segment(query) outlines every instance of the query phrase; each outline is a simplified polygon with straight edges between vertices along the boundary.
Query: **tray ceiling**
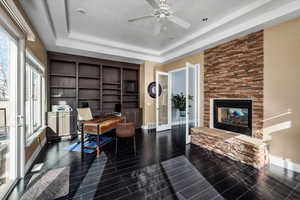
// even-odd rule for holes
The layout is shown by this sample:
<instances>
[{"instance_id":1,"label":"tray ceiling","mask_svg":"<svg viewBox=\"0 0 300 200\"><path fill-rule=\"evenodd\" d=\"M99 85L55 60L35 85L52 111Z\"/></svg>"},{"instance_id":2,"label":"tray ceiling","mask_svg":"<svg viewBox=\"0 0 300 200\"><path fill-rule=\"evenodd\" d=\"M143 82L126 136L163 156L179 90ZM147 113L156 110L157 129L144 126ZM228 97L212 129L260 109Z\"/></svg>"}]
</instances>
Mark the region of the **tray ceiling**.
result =
<instances>
[{"instance_id":1,"label":"tray ceiling","mask_svg":"<svg viewBox=\"0 0 300 200\"><path fill-rule=\"evenodd\" d=\"M168 0L170 6L178 16L187 21L192 25L189 29L183 29L170 22L165 24L162 32L158 35L154 35L155 19L149 19L132 23L128 23L128 19L148 15L153 11L152 7L144 0L132 0L128 1L116 0L105 1L93 0L86 1L78 0L45 0L41 1L29 0L21 0L22 5L28 14L36 28L47 49L51 51L70 53L137 63L147 60L161 63L170 61L182 56L204 49L238 36L252 32L295 17L300 16L300 0L225 0L200 0ZM207 22L202 21L203 18L208 18Z\"/></svg>"}]
</instances>

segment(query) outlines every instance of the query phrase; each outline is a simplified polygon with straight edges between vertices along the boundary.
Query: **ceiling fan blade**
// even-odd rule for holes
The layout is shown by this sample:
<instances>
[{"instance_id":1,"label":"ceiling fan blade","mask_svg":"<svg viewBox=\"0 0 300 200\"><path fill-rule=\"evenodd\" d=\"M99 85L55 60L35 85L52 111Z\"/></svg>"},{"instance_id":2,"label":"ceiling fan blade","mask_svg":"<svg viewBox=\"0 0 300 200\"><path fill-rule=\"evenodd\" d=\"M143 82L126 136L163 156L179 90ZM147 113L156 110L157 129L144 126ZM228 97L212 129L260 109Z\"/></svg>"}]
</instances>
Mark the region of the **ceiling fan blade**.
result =
<instances>
[{"instance_id":1,"label":"ceiling fan blade","mask_svg":"<svg viewBox=\"0 0 300 200\"><path fill-rule=\"evenodd\" d=\"M128 22L133 22L146 19L152 18L155 16L142 16L144 17L140 17L128 20Z\"/></svg>"},{"instance_id":2,"label":"ceiling fan blade","mask_svg":"<svg viewBox=\"0 0 300 200\"><path fill-rule=\"evenodd\" d=\"M160 22L156 22L158 23L155 23L154 30L154 35L156 36L160 34L162 30L162 24Z\"/></svg>"},{"instance_id":3,"label":"ceiling fan blade","mask_svg":"<svg viewBox=\"0 0 300 200\"><path fill-rule=\"evenodd\" d=\"M146 0L150 6L151 5L154 9L159 9L159 6L155 0Z\"/></svg>"},{"instance_id":4,"label":"ceiling fan blade","mask_svg":"<svg viewBox=\"0 0 300 200\"><path fill-rule=\"evenodd\" d=\"M191 24L184 20L180 18L173 15L172 15L168 17L168 21L169 20L185 29L188 29L191 25Z\"/></svg>"}]
</instances>

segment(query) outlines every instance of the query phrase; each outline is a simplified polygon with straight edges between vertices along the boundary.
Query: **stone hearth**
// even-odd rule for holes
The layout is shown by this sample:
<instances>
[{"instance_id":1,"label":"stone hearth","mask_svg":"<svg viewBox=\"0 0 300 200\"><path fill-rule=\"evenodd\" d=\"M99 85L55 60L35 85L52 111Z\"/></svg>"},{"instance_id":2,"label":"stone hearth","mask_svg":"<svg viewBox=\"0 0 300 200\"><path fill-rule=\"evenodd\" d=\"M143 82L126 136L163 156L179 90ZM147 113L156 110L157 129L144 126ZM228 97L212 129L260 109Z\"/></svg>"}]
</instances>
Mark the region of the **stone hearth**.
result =
<instances>
[{"instance_id":1,"label":"stone hearth","mask_svg":"<svg viewBox=\"0 0 300 200\"><path fill-rule=\"evenodd\" d=\"M261 168L267 164L267 158L266 160L267 151L266 144L262 140L247 136L214 129L204 127L202 128L192 128L192 144L198 145L202 147L228 157L234 160L237 160L241 162L252 166L257 168Z\"/></svg>"}]
</instances>

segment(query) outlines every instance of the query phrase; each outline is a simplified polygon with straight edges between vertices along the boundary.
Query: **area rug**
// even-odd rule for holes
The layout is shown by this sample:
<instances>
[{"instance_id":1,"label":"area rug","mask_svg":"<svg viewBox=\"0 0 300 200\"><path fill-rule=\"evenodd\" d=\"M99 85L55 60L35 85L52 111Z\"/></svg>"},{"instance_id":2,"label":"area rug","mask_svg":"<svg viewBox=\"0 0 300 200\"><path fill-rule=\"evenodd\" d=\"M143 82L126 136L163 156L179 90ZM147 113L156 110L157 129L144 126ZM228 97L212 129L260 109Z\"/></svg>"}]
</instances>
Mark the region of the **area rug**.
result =
<instances>
[{"instance_id":1,"label":"area rug","mask_svg":"<svg viewBox=\"0 0 300 200\"><path fill-rule=\"evenodd\" d=\"M71 151L76 152L81 152L81 144L79 143L75 143L73 144L68 146L63 149ZM91 141L86 141L84 145L86 147L95 148L96 148L97 145L95 139L96 141L96 137L92 136L90 136L89 140ZM109 137L101 136L100 139L100 147L102 147L107 144L114 140L113 138ZM86 149L85 147L84 151L86 153L92 153L96 150L90 149Z\"/></svg>"},{"instance_id":2,"label":"area rug","mask_svg":"<svg viewBox=\"0 0 300 200\"><path fill-rule=\"evenodd\" d=\"M60 168L51 170L46 172L37 173L33 175L29 182L27 186L26 191L21 198L21 200L51 200L63 197L69 194L69 179L70 171L69 167L63 167L65 168Z\"/></svg>"}]
</instances>

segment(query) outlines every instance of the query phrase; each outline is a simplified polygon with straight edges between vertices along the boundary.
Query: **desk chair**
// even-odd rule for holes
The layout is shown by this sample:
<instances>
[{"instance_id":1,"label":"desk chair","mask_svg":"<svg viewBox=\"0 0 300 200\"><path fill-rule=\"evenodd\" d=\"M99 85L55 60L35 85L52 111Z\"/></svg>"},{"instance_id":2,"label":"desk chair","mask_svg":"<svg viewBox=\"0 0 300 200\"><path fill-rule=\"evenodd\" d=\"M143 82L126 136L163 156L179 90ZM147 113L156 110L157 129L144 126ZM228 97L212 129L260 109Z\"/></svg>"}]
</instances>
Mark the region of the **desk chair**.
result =
<instances>
[{"instance_id":1,"label":"desk chair","mask_svg":"<svg viewBox=\"0 0 300 200\"><path fill-rule=\"evenodd\" d=\"M133 123L119 123L116 128L116 140L115 153L117 156L118 152L118 138L131 138L133 139L133 143L134 153L136 156L136 148L135 131L135 124Z\"/></svg>"}]
</instances>

